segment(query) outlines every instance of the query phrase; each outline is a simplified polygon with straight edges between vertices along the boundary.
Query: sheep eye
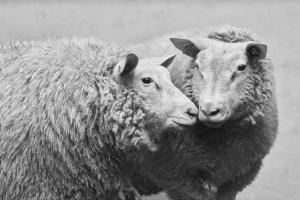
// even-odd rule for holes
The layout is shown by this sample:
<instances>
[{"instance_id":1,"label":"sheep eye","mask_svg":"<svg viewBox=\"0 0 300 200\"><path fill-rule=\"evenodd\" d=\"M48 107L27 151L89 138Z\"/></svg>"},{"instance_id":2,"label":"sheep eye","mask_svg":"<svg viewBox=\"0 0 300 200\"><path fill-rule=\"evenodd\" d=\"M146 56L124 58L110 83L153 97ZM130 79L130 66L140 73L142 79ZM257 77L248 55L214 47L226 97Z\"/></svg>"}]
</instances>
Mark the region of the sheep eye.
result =
<instances>
[{"instance_id":1,"label":"sheep eye","mask_svg":"<svg viewBox=\"0 0 300 200\"><path fill-rule=\"evenodd\" d=\"M143 78L142 81L144 84L148 85L152 83L154 81L149 77L145 78Z\"/></svg>"},{"instance_id":2,"label":"sheep eye","mask_svg":"<svg viewBox=\"0 0 300 200\"><path fill-rule=\"evenodd\" d=\"M197 69L199 69L199 67L196 63L194 67Z\"/></svg>"},{"instance_id":3,"label":"sheep eye","mask_svg":"<svg viewBox=\"0 0 300 200\"><path fill-rule=\"evenodd\" d=\"M245 71L245 70L247 66L243 64L241 65L239 65L237 69L239 71Z\"/></svg>"}]
</instances>

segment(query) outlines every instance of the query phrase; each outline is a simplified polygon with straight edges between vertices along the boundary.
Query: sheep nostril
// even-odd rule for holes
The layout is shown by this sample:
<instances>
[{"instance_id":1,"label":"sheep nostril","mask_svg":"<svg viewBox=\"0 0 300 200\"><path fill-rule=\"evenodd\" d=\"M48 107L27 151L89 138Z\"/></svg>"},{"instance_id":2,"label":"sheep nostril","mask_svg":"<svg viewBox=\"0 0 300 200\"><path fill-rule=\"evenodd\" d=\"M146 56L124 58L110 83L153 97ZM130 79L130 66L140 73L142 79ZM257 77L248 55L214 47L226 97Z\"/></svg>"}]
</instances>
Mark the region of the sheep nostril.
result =
<instances>
[{"instance_id":1,"label":"sheep nostril","mask_svg":"<svg viewBox=\"0 0 300 200\"><path fill-rule=\"evenodd\" d=\"M214 116L212 115L217 115L220 111L220 109L217 109L211 112L210 113L209 115Z\"/></svg>"},{"instance_id":2,"label":"sheep nostril","mask_svg":"<svg viewBox=\"0 0 300 200\"><path fill-rule=\"evenodd\" d=\"M187 112L187 114L191 116L192 117L197 117L198 113L199 112L194 109L188 109Z\"/></svg>"}]
</instances>

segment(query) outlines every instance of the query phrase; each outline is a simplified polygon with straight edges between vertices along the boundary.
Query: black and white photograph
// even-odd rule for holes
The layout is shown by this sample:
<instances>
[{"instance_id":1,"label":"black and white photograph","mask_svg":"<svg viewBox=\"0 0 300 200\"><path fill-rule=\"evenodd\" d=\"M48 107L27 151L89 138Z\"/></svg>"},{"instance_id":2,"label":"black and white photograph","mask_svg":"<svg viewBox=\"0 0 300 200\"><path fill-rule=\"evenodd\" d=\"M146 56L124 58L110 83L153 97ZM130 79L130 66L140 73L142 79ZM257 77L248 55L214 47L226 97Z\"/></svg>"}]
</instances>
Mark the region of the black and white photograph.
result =
<instances>
[{"instance_id":1,"label":"black and white photograph","mask_svg":"<svg viewBox=\"0 0 300 200\"><path fill-rule=\"evenodd\" d=\"M300 1L295 0L0 0L0 200L300 200L300 91Z\"/></svg>"}]
</instances>

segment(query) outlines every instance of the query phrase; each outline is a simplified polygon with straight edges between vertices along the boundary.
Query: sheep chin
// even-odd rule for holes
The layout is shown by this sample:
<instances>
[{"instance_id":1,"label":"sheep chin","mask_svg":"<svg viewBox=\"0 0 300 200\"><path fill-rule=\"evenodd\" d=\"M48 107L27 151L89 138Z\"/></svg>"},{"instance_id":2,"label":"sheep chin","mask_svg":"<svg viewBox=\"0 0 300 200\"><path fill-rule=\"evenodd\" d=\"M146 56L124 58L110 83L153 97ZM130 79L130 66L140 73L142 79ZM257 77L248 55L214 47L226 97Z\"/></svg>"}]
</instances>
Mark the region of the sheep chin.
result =
<instances>
[{"instance_id":1,"label":"sheep chin","mask_svg":"<svg viewBox=\"0 0 300 200\"><path fill-rule=\"evenodd\" d=\"M224 123L224 122L217 123L209 121L202 121L203 124L210 128L217 128L221 127Z\"/></svg>"},{"instance_id":2,"label":"sheep chin","mask_svg":"<svg viewBox=\"0 0 300 200\"><path fill-rule=\"evenodd\" d=\"M167 130L174 129L184 129L184 127L189 126L190 126L196 123L197 119L195 118L181 117L174 117L169 119L164 122L160 129L162 132Z\"/></svg>"}]
</instances>

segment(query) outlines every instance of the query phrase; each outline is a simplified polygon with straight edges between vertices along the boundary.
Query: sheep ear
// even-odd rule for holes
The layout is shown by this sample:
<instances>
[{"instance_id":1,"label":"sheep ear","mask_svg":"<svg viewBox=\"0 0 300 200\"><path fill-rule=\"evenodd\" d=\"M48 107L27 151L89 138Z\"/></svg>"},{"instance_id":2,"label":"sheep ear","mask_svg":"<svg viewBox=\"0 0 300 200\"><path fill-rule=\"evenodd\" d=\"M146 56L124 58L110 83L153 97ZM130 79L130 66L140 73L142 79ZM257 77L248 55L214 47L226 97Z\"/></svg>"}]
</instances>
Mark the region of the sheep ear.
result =
<instances>
[{"instance_id":1,"label":"sheep ear","mask_svg":"<svg viewBox=\"0 0 300 200\"><path fill-rule=\"evenodd\" d=\"M176 56L175 54L174 56L172 56L168 58L162 63L161 62L161 66L165 67L166 68L173 62Z\"/></svg>"},{"instance_id":2,"label":"sheep ear","mask_svg":"<svg viewBox=\"0 0 300 200\"><path fill-rule=\"evenodd\" d=\"M114 67L113 76L115 79L117 81L125 77L131 73L132 72L133 72L136 67L138 63L138 57L134 54L128 54L125 59L122 60Z\"/></svg>"},{"instance_id":3,"label":"sheep ear","mask_svg":"<svg viewBox=\"0 0 300 200\"><path fill-rule=\"evenodd\" d=\"M198 47L191 41L187 39L179 38L170 38L170 40L175 47L180 50L185 54L193 58L196 58L197 55L200 51Z\"/></svg>"},{"instance_id":4,"label":"sheep ear","mask_svg":"<svg viewBox=\"0 0 300 200\"><path fill-rule=\"evenodd\" d=\"M249 43L246 47L245 52L246 50L246 55L250 57L251 58L255 58L262 59L266 58L267 52L267 45L259 43Z\"/></svg>"}]
</instances>

